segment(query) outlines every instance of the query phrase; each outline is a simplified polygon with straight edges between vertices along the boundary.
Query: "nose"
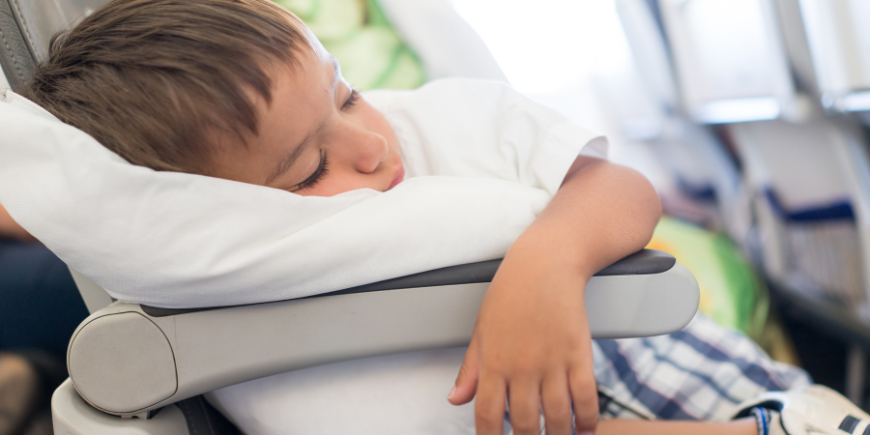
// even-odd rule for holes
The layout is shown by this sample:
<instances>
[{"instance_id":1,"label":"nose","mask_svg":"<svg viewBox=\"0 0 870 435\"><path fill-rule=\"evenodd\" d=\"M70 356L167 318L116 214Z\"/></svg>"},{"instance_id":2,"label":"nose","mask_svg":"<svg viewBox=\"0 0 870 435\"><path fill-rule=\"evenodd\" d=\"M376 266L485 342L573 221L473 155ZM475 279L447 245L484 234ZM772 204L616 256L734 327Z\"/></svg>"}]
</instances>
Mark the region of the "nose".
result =
<instances>
[{"instance_id":1,"label":"nose","mask_svg":"<svg viewBox=\"0 0 870 435\"><path fill-rule=\"evenodd\" d=\"M359 172L368 174L375 172L386 159L388 155L389 149L387 141L382 135L363 129L358 131L356 142L356 155L354 161L354 168Z\"/></svg>"}]
</instances>

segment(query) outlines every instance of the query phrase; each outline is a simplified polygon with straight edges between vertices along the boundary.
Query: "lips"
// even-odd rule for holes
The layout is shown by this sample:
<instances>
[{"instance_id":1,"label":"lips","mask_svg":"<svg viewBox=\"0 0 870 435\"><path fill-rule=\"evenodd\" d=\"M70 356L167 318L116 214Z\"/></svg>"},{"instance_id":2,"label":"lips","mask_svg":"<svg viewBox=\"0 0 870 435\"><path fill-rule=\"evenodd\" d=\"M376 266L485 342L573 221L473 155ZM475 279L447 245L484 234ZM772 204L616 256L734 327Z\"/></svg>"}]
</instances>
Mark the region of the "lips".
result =
<instances>
[{"instance_id":1,"label":"lips","mask_svg":"<svg viewBox=\"0 0 870 435\"><path fill-rule=\"evenodd\" d=\"M397 174L387 189L388 190L392 189L393 188L401 182L403 181L405 175L405 171L403 166L400 166Z\"/></svg>"}]
</instances>

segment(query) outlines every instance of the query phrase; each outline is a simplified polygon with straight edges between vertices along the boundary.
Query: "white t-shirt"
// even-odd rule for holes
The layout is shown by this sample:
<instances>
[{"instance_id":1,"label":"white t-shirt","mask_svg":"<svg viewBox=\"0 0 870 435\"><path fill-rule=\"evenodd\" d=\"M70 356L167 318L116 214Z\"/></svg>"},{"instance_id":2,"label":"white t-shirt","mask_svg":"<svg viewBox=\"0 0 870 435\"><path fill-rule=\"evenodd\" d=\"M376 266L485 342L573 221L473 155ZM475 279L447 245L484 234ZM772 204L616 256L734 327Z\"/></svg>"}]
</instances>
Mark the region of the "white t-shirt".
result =
<instances>
[{"instance_id":1,"label":"white t-shirt","mask_svg":"<svg viewBox=\"0 0 870 435\"><path fill-rule=\"evenodd\" d=\"M558 190L567 171L579 154L606 158L607 145L604 139L570 123L557 113L535 103L503 84L465 79L448 79L433 82L415 91L373 91L365 95L387 118L398 136L408 177L447 176L499 179L542 190L550 197ZM298 434L356 434L474 434L473 403L456 408L445 401L465 354L465 347L355 360L281 374L220 389L208 395L209 400L249 435Z\"/></svg>"},{"instance_id":2,"label":"white t-shirt","mask_svg":"<svg viewBox=\"0 0 870 435\"><path fill-rule=\"evenodd\" d=\"M503 83L471 79L453 78L434 81L414 91L369 91L364 96L385 115L396 133L402 148L403 161L409 177L430 176L453 176L498 179L544 190L552 196L559 188L567 171L579 154L605 159L607 154L607 143L605 138L573 124L558 113L532 101Z\"/></svg>"}]
</instances>

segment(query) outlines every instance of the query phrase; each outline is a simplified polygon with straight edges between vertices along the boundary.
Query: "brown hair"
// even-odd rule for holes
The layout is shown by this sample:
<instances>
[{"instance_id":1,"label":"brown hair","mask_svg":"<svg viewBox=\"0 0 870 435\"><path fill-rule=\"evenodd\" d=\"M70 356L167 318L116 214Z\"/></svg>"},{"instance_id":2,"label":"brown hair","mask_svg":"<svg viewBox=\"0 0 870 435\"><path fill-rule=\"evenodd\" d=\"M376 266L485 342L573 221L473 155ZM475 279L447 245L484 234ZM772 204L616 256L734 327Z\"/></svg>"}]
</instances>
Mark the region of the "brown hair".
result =
<instances>
[{"instance_id":1,"label":"brown hair","mask_svg":"<svg viewBox=\"0 0 870 435\"><path fill-rule=\"evenodd\" d=\"M290 14L268 0L114 0L87 18L70 31L55 36L52 40L48 59L37 66L34 76L20 92L65 122L84 131L131 163L161 170L204 173L212 144L209 139L215 131L226 131L242 137L245 130L257 134L258 123L255 99L258 95L271 103L271 80L265 68L278 60L293 66L295 50L311 46L303 34L289 18Z\"/></svg>"}]
</instances>

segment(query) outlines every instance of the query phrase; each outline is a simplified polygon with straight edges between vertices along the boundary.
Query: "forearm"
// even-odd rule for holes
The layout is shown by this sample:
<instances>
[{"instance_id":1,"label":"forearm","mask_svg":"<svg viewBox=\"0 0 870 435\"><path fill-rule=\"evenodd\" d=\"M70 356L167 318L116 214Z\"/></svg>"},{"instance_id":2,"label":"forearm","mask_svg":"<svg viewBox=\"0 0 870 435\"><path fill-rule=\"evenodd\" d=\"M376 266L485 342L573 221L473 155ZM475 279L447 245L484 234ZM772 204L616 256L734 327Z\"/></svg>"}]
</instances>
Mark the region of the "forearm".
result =
<instances>
[{"instance_id":1,"label":"forearm","mask_svg":"<svg viewBox=\"0 0 870 435\"><path fill-rule=\"evenodd\" d=\"M517 434L540 434L539 419L543 408L548 433L571 433L571 411L577 433L593 431L597 421L598 407L592 357L592 347L584 303L583 284L597 271L617 260L642 248L649 240L661 212L657 195L646 179L634 171L599 160L581 157L575 163L558 192L532 225L512 245L492 282L480 308L474 333L454 390L448 398L454 404L468 403L477 393L475 409L477 433L489 435L501 434L506 400L510 402L511 422Z\"/></svg>"},{"instance_id":2,"label":"forearm","mask_svg":"<svg viewBox=\"0 0 870 435\"><path fill-rule=\"evenodd\" d=\"M560 189L538 218L511 248L508 257L516 257L544 259L554 267L564 267L586 277L622 258L643 248L649 241L661 213L661 207L656 192L646 178L629 168L590 158L579 157Z\"/></svg>"}]
</instances>

